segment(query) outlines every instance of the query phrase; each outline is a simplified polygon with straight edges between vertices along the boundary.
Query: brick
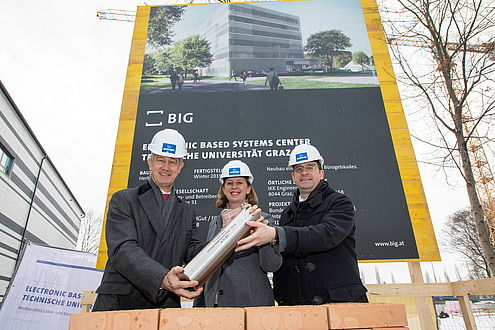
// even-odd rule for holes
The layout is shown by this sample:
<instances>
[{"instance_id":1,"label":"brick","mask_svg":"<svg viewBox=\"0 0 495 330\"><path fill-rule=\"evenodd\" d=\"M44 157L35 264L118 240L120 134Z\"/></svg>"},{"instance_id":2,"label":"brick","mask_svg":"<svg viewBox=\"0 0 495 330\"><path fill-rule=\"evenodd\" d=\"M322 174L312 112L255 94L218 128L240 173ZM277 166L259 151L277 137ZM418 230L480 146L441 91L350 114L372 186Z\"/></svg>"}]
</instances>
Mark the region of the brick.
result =
<instances>
[{"instance_id":1,"label":"brick","mask_svg":"<svg viewBox=\"0 0 495 330\"><path fill-rule=\"evenodd\" d=\"M72 314L70 318L69 330L88 330L93 329L104 330L125 330L129 329L152 330L158 330L158 323L159 309L152 309L150 310L137 310L119 311L99 312Z\"/></svg>"},{"instance_id":2,"label":"brick","mask_svg":"<svg viewBox=\"0 0 495 330\"><path fill-rule=\"evenodd\" d=\"M281 306L277 307L259 307L245 308L246 314L246 330L278 330L289 329L293 330L300 329L309 329L314 330L321 329L328 330L327 312L326 307L320 306Z\"/></svg>"},{"instance_id":3,"label":"brick","mask_svg":"<svg viewBox=\"0 0 495 330\"><path fill-rule=\"evenodd\" d=\"M409 328L407 327L380 327L378 328L374 327L372 328L361 328L351 329L354 330L409 330Z\"/></svg>"},{"instance_id":4,"label":"brick","mask_svg":"<svg viewBox=\"0 0 495 330\"><path fill-rule=\"evenodd\" d=\"M232 329L243 330L245 329L244 322L245 314L244 309L240 308L184 308L180 309L163 309L160 314L159 327L160 330L172 329L203 330Z\"/></svg>"},{"instance_id":5,"label":"brick","mask_svg":"<svg viewBox=\"0 0 495 330\"><path fill-rule=\"evenodd\" d=\"M335 303L323 305L327 307L328 313L328 321L329 329L357 329L397 327L402 327L407 326L407 318L404 305L399 304L379 303Z\"/></svg>"}]
</instances>

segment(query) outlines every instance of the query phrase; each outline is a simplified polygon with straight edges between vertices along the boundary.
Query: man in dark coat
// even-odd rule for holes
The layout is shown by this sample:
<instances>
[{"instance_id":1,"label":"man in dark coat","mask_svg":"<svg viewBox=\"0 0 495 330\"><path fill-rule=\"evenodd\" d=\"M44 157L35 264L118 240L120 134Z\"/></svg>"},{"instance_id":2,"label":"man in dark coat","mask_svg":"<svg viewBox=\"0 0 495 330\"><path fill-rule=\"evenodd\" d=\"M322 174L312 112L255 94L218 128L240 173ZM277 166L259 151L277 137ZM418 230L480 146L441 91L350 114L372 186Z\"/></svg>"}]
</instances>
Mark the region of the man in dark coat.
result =
<instances>
[{"instance_id":1,"label":"man in dark coat","mask_svg":"<svg viewBox=\"0 0 495 330\"><path fill-rule=\"evenodd\" d=\"M180 307L180 296L193 299L200 294L202 289L190 292L190 288L198 285L197 281L181 281L178 276L184 270L180 266L189 261L202 249L203 245L197 237L195 213L191 206L177 198L173 185L184 164L181 159L187 154L184 137L173 129L165 129L156 134L148 148L152 152L148 161L151 179L140 187L127 189L116 192L109 203L105 234L108 250L108 258L101 284L97 290L98 295L93 310L98 311Z\"/></svg>"},{"instance_id":2,"label":"man in dark coat","mask_svg":"<svg viewBox=\"0 0 495 330\"><path fill-rule=\"evenodd\" d=\"M366 289L360 280L356 251L354 206L348 197L332 189L324 179L323 159L314 146L303 144L295 147L290 155L289 164L293 171L292 178L298 188L290 205L283 211L278 227L269 227L259 223L246 223L256 229L253 234L240 241L237 250L243 250L255 245L261 245L270 242L279 246L279 250L283 257L283 264L274 275L274 290L275 298L280 305L318 304L334 302L367 302Z\"/></svg>"}]
</instances>

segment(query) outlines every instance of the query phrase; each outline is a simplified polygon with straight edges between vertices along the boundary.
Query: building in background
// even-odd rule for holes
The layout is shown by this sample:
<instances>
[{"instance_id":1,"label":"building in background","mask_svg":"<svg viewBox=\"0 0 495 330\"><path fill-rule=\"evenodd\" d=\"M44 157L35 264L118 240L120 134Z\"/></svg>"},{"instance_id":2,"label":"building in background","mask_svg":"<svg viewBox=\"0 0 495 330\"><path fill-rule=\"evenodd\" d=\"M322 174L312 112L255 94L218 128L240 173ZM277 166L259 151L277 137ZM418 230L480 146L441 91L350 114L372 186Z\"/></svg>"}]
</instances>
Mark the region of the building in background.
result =
<instances>
[{"instance_id":1,"label":"building in background","mask_svg":"<svg viewBox=\"0 0 495 330\"><path fill-rule=\"evenodd\" d=\"M4 298L6 289L12 277L21 249L21 242L25 239L37 244L70 249L75 249L81 220L84 212L25 120L4 86L0 80L0 302Z\"/></svg>"},{"instance_id":2,"label":"building in background","mask_svg":"<svg viewBox=\"0 0 495 330\"><path fill-rule=\"evenodd\" d=\"M272 66L279 73L297 73L309 68L321 66L321 61L309 59L304 57L303 42L299 17L249 4L235 3L237 4L221 5L200 27L200 37L209 40L214 60L209 67L200 69L200 74L206 76L217 76L222 77L229 76L234 69L237 75L245 69L253 75L265 75Z\"/></svg>"}]
</instances>

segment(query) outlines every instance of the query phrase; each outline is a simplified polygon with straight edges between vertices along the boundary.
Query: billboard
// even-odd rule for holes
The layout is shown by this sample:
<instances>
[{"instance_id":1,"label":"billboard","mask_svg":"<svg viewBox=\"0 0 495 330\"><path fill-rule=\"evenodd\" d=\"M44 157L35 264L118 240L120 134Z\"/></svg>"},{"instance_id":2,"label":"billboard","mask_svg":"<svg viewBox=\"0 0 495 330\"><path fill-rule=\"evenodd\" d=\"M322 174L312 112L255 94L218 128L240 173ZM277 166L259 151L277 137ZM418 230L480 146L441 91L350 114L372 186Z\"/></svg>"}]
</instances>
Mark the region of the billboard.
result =
<instances>
[{"instance_id":1,"label":"billboard","mask_svg":"<svg viewBox=\"0 0 495 330\"><path fill-rule=\"evenodd\" d=\"M42 246L27 242L20 264L0 311L0 320L3 329L58 329L63 330L68 329L71 314L80 313L81 309L81 298L84 290L88 288L95 288L100 282L104 271L95 269L96 255L92 253Z\"/></svg>"},{"instance_id":2,"label":"billboard","mask_svg":"<svg viewBox=\"0 0 495 330\"><path fill-rule=\"evenodd\" d=\"M214 206L220 184L218 179L223 166L230 160L240 159L249 165L255 178L253 186L258 196L260 207L278 220L284 207L289 204L296 189L287 166L289 152L298 144L310 143L317 147L325 160L325 177L333 188L348 195L356 207L357 254L361 261L432 261L440 258L392 68L375 1L352 0L347 2L315 0L311 1L260 2L177 6L138 7L108 199L117 190L141 185L148 179L147 146L156 131L173 127L185 136L189 153L175 186L178 196L195 208L201 237L205 239L209 221L221 212ZM103 232L97 267L104 267L106 260L106 245Z\"/></svg>"}]
</instances>

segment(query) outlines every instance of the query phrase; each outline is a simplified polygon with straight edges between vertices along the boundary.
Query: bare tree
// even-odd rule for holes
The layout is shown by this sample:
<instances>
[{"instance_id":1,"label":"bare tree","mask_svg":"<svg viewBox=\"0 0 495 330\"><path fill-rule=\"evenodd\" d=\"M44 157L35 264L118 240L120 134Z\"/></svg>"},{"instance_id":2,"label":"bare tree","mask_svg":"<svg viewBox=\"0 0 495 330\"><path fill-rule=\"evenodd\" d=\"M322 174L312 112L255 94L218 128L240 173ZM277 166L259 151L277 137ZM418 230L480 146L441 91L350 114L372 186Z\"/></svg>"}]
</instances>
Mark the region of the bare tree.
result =
<instances>
[{"instance_id":1,"label":"bare tree","mask_svg":"<svg viewBox=\"0 0 495 330\"><path fill-rule=\"evenodd\" d=\"M385 284L385 283L384 279L383 281L380 274L379 269L376 265L375 267L375 276L377 284Z\"/></svg>"},{"instance_id":2,"label":"bare tree","mask_svg":"<svg viewBox=\"0 0 495 330\"><path fill-rule=\"evenodd\" d=\"M97 253L99 249L101 233L102 228L103 224L103 214L95 212L95 211L90 209L86 214L81 223L78 242L78 246L80 250L86 252Z\"/></svg>"},{"instance_id":3,"label":"bare tree","mask_svg":"<svg viewBox=\"0 0 495 330\"><path fill-rule=\"evenodd\" d=\"M445 248L451 252L458 253L462 256L462 260L468 270L469 274L474 278L484 278L491 277L491 272L486 259L483 254L478 236L476 232L476 227L472 213L469 209L463 209L455 212L448 217L443 235L441 239Z\"/></svg>"},{"instance_id":4,"label":"bare tree","mask_svg":"<svg viewBox=\"0 0 495 330\"><path fill-rule=\"evenodd\" d=\"M462 281L462 277L458 267L456 263L454 266L455 270L455 273L458 281Z\"/></svg>"},{"instance_id":5,"label":"bare tree","mask_svg":"<svg viewBox=\"0 0 495 330\"><path fill-rule=\"evenodd\" d=\"M451 282L450 280L450 276L446 269L444 269L444 275L446 282Z\"/></svg>"},{"instance_id":6,"label":"bare tree","mask_svg":"<svg viewBox=\"0 0 495 330\"><path fill-rule=\"evenodd\" d=\"M364 270L361 269L363 268L359 268L360 276L361 279L363 283L367 282L365 280L365 274Z\"/></svg>"},{"instance_id":7,"label":"bare tree","mask_svg":"<svg viewBox=\"0 0 495 330\"><path fill-rule=\"evenodd\" d=\"M487 222L492 221L494 213L485 218L482 202L477 192L477 180L493 181L493 177L475 175L477 166L487 165L477 160L473 161L474 152L484 147L493 153L488 142L494 142L493 131L489 129L489 124L493 122L495 99L493 88L495 73L494 53L495 43L494 0L399 0L394 2L382 1L380 6L387 38L391 43L391 52L401 71L398 75L399 82L406 84L402 96L412 97L408 100L412 106L412 111L428 122L429 126L417 139L434 148L435 157L430 162L442 167L448 178L448 168L457 168L462 176L465 184L482 250L492 274L495 274L495 251ZM489 214L493 205L493 201L484 205Z\"/></svg>"},{"instance_id":8,"label":"bare tree","mask_svg":"<svg viewBox=\"0 0 495 330\"><path fill-rule=\"evenodd\" d=\"M432 280L429 272L427 271L426 270L424 274L425 280L425 282L428 283L432 283Z\"/></svg>"}]
</instances>

